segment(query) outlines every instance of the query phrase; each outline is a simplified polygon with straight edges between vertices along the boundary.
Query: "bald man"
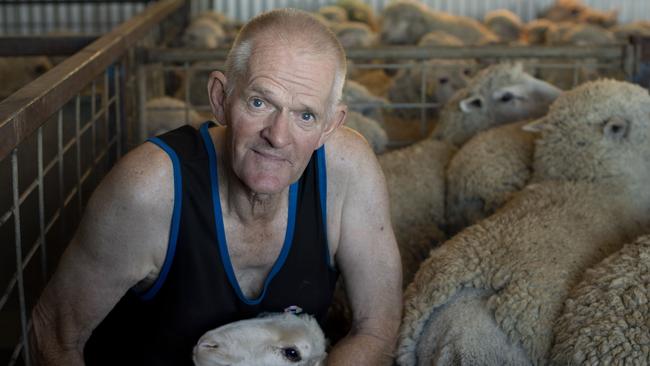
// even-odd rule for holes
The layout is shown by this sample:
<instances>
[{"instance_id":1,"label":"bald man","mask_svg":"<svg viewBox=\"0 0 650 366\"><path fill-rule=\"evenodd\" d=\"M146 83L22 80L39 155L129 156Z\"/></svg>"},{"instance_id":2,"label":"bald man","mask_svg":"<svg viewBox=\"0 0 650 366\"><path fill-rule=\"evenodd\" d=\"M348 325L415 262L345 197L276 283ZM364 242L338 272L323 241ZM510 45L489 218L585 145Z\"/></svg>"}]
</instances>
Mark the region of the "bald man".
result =
<instances>
[{"instance_id":1,"label":"bald man","mask_svg":"<svg viewBox=\"0 0 650 366\"><path fill-rule=\"evenodd\" d=\"M336 38L323 24L305 12L283 8L254 17L241 31L226 61L226 74L214 71L207 86L212 109L219 126L207 121L199 130L186 126L149 140L125 156L110 172L92 196L78 230L33 313L32 351L34 359L44 365L192 365L192 348L203 333L218 326L265 312L300 311L314 315L321 324L329 307L339 273L343 276L353 314L353 330L328 353L327 365L390 365L401 314L401 265L388 213L388 199L384 178L372 151L361 136L342 126L348 109L340 102L346 70L345 53Z\"/></svg>"}]
</instances>

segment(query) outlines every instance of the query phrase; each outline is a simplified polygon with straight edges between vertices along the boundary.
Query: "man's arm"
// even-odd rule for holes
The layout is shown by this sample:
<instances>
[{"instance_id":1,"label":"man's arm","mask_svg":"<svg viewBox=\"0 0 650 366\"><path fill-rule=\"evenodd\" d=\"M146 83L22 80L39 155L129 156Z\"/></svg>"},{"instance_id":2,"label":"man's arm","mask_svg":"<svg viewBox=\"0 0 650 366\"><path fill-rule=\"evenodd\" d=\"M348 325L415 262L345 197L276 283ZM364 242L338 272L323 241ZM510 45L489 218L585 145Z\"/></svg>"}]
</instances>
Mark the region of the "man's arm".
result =
<instances>
[{"instance_id":1,"label":"man's arm","mask_svg":"<svg viewBox=\"0 0 650 366\"><path fill-rule=\"evenodd\" d=\"M345 187L337 186L337 190L345 189L341 210L340 234L336 256L336 261L346 283L346 289L352 310L353 320L352 331L332 349L328 358L328 365L391 365L402 311L402 280L401 263L390 220L388 195L383 174L374 154L367 144L358 136L342 129L343 136L334 137L332 152L343 166ZM337 168L337 175L343 173Z\"/></svg>"},{"instance_id":2,"label":"man's arm","mask_svg":"<svg viewBox=\"0 0 650 366\"><path fill-rule=\"evenodd\" d=\"M150 281L155 279L165 256L173 203L173 175L171 162L164 152L150 143L146 143L124 157L111 171L93 193L76 234L63 255L56 271L41 296L32 313L33 327L30 338L32 360L38 365L83 365L83 348L93 330L103 319L130 288L143 280Z\"/></svg>"}]
</instances>

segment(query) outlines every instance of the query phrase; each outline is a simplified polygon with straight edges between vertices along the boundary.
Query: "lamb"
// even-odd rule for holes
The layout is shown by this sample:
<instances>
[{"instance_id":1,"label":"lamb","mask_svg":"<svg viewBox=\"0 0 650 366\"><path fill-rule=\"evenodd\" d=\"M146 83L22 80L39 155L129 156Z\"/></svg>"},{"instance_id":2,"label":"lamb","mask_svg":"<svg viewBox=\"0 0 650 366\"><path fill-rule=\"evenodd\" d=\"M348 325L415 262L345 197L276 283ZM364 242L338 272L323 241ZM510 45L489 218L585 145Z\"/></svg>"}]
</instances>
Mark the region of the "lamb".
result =
<instances>
[{"instance_id":1,"label":"lamb","mask_svg":"<svg viewBox=\"0 0 650 366\"><path fill-rule=\"evenodd\" d=\"M502 42L509 43L515 42L519 40L522 34L523 24L518 15L507 9L499 9L486 13L484 20L485 25L495 34L499 37Z\"/></svg>"},{"instance_id":2,"label":"lamb","mask_svg":"<svg viewBox=\"0 0 650 366\"><path fill-rule=\"evenodd\" d=\"M339 40L342 46L347 48L354 47L369 47L377 43L377 36L367 24L356 22L341 22L339 23L331 22L330 27Z\"/></svg>"},{"instance_id":3,"label":"lamb","mask_svg":"<svg viewBox=\"0 0 650 366\"><path fill-rule=\"evenodd\" d=\"M403 279L405 284L409 283L419 263L423 260L430 249L445 238L444 234L441 228L444 222L444 198L445 194L444 175L444 170L447 163L456 150L453 146L445 142L432 139L426 139L410 146L380 155L378 159L385 176L390 199L391 219L402 259Z\"/></svg>"},{"instance_id":4,"label":"lamb","mask_svg":"<svg viewBox=\"0 0 650 366\"><path fill-rule=\"evenodd\" d=\"M233 322L207 332L200 338L193 350L194 366L250 366L255 365L276 366L316 366L323 365L326 357L326 341L322 331L314 318L306 314L295 315L291 313L272 313L261 317Z\"/></svg>"},{"instance_id":5,"label":"lamb","mask_svg":"<svg viewBox=\"0 0 650 366\"><path fill-rule=\"evenodd\" d=\"M446 221L446 232L455 233L468 226L490 215L505 203L512 193L519 191L528 183L531 174L534 148L534 134L522 129L527 121L500 126L481 132L465 143L459 151L453 156L446 169L446 203L445 207Z\"/></svg>"},{"instance_id":6,"label":"lamb","mask_svg":"<svg viewBox=\"0 0 650 366\"><path fill-rule=\"evenodd\" d=\"M554 4L543 11L539 17L548 19L557 22L567 21L574 22L583 22L592 24L607 28L616 25L618 13L616 10L608 11L602 11L585 6L580 0L556 0Z\"/></svg>"},{"instance_id":7,"label":"lamb","mask_svg":"<svg viewBox=\"0 0 650 366\"><path fill-rule=\"evenodd\" d=\"M346 10L347 14L348 21L358 22L367 24L373 32L379 31L379 25L373 10L372 10L371 6L367 4L360 0L339 0L334 4Z\"/></svg>"},{"instance_id":8,"label":"lamb","mask_svg":"<svg viewBox=\"0 0 650 366\"><path fill-rule=\"evenodd\" d=\"M366 117L359 113L354 111L349 111L346 117L345 125L361 134L366 140L376 154L381 154L385 152L387 148L388 138L386 132L376 121Z\"/></svg>"},{"instance_id":9,"label":"lamb","mask_svg":"<svg viewBox=\"0 0 650 366\"><path fill-rule=\"evenodd\" d=\"M387 5L384 9L382 15L381 41L388 44L417 44L421 37L432 31L442 31L460 39L464 44L473 45L490 43L498 41L498 37L479 22L471 18L458 16L431 10L422 3L414 0L398 0Z\"/></svg>"},{"instance_id":10,"label":"lamb","mask_svg":"<svg viewBox=\"0 0 650 366\"><path fill-rule=\"evenodd\" d=\"M527 23L524 27L524 38L528 44L533 45L542 45L546 44L547 40L547 34L549 30L555 27L555 22L551 21L547 19L534 19Z\"/></svg>"},{"instance_id":11,"label":"lamb","mask_svg":"<svg viewBox=\"0 0 650 366\"><path fill-rule=\"evenodd\" d=\"M165 96L151 99L146 102L145 109L146 114L144 117L147 138L158 135L181 126L187 124L197 127L206 119L197 112L190 108L181 100L174 98Z\"/></svg>"},{"instance_id":12,"label":"lamb","mask_svg":"<svg viewBox=\"0 0 650 366\"><path fill-rule=\"evenodd\" d=\"M434 103L438 105L437 110L441 108L452 96L458 90L466 87L476 66L475 62L471 60L428 60L419 65L413 64L400 70L393 79L387 95L390 101L396 103ZM421 117L420 109L414 108L397 108L393 111L398 117L411 119ZM435 117L438 113L428 113L427 120Z\"/></svg>"},{"instance_id":13,"label":"lamb","mask_svg":"<svg viewBox=\"0 0 650 366\"><path fill-rule=\"evenodd\" d=\"M0 80L2 81L0 87L0 100L3 100L13 93L49 70L53 67L49 59L43 56L36 57L0 57Z\"/></svg>"},{"instance_id":14,"label":"lamb","mask_svg":"<svg viewBox=\"0 0 650 366\"><path fill-rule=\"evenodd\" d=\"M389 102L384 98L379 97L370 92L364 85L352 80L346 80L343 90L342 101L348 105L351 111L356 111L373 120L380 124L383 129L384 127L382 110Z\"/></svg>"},{"instance_id":15,"label":"lamb","mask_svg":"<svg viewBox=\"0 0 650 366\"><path fill-rule=\"evenodd\" d=\"M517 121L527 118L536 118L545 114L550 103L560 94L561 90L550 84L525 73L521 64L513 64L504 63L491 66L485 69L472 79L469 85L455 94L442 109L438 122L432 134L433 138L445 140L459 147L478 132L503 124Z\"/></svg>"},{"instance_id":16,"label":"lamb","mask_svg":"<svg viewBox=\"0 0 650 366\"><path fill-rule=\"evenodd\" d=\"M554 325L555 342L551 352L552 365L598 364L611 365L646 365L650 359L650 309L648 301L650 290L650 236L645 235L611 255L600 263L586 271L580 283L572 289L565 304L563 312Z\"/></svg>"},{"instance_id":17,"label":"lamb","mask_svg":"<svg viewBox=\"0 0 650 366\"><path fill-rule=\"evenodd\" d=\"M620 248L621 244L648 230L650 195L646 187L650 172L647 162L650 157L650 95L641 87L624 82L605 80L587 83L560 96L552 105L548 115L528 126L541 131L535 147L533 184L514 195L510 201L493 215L466 229L432 251L405 292L405 306L396 359L400 365L420 364L417 356L421 337L433 319L441 315L441 307L464 287L495 292L485 302L496 323L495 333L501 332L508 338L498 353L514 354L520 347L532 364L547 364L551 345L553 323L560 314L564 300L584 270ZM465 325L472 320L451 318L445 327L438 327L441 333ZM471 348L475 353L490 352L479 345L458 344L458 352ZM506 364L508 360L499 360L493 364ZM484 312L475 315L484 321ZM457 347L452 342L447 348Z\"/></svg>"},{"instance_id":18,"label":"lamb","mask_svg":"<svg viewBox=\"0 0 650 366\"><path fill-rule=\"evenodd\" d=\"M182 36L182 43L184 47L195 48L216 48L223 44L226 38L226 34L221 25L209 17L206 16L197 18L191 22L185 30Z\"/></svg>"}]
</instances>

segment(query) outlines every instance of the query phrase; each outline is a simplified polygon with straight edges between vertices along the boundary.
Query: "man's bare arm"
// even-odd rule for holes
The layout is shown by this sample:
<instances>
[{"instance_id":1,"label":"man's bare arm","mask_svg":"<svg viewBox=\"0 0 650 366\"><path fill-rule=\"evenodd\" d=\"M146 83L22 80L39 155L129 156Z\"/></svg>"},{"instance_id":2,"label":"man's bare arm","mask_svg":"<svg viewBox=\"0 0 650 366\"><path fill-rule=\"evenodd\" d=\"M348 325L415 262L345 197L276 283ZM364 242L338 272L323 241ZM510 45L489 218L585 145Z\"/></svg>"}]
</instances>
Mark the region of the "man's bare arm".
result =
<instances>
[{"instance_id":1,"label":"man's bare arm","mask_svg":"<svg viewBox=\"0 0 650 366\"><path fill-rule=\"evenodd\" d=\"M353 313L353 323L351 332L332 349L328 358L328 365L392 365L393 353L402 312L401 263L390 220L388 195L384 178L374 154L367 145L357 137L345 137L344 150L336 153L345 156L350 169L342 209L339 244L336 255L336 260L345 280L347 293Z\"/></svg>"},{"instance_id":2,"label":"man's bare arm","mask_svg":"<svg viewBox=\"0 0 650 366\"><path fill-rule=\"evenodd\" d=\"M83 347L94 329L129 289L143 280L154 280L165 256L173 203L173 175L171 162L164 152L150 143L146 143L124 157L111 171L93 193L76 234L63 255L55 273L43 292L32 314L33 330L30 335L32 359L38 365L83 365Z\"/></svg>"}]
</instances>

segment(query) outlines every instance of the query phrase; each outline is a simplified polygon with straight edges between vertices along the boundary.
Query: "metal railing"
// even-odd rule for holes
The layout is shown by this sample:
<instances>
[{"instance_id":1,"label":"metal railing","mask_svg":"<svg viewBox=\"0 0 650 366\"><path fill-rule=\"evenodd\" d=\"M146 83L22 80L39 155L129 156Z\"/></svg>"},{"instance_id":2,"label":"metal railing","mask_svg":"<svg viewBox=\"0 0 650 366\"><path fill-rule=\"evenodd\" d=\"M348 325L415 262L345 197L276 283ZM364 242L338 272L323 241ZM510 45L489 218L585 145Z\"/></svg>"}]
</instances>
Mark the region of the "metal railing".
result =
<instances>
[{"instance_id":1,"label":"metal railing","mask_svg":"<svg viewBox=\"0 0 650 366\"><path fill-rule=\"evenodd\" d=\"M183 0L164 0L149 5L146 9L90 44L0 103L0 364L30 364L26 336L30 329L30 312L74 231L91 192L118 158L139 141L135 135L137 119L136 81L137 59L135 46L156 45L169 34L178 32L187 18L188 8Z\"/></svg>"}]
</instances>

